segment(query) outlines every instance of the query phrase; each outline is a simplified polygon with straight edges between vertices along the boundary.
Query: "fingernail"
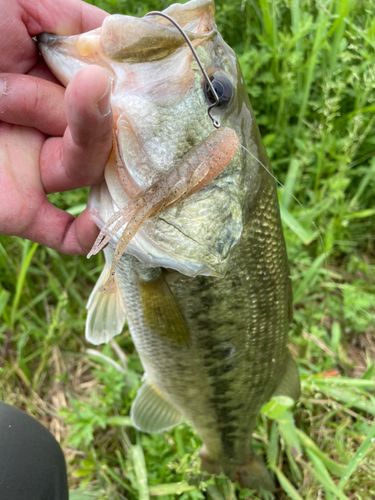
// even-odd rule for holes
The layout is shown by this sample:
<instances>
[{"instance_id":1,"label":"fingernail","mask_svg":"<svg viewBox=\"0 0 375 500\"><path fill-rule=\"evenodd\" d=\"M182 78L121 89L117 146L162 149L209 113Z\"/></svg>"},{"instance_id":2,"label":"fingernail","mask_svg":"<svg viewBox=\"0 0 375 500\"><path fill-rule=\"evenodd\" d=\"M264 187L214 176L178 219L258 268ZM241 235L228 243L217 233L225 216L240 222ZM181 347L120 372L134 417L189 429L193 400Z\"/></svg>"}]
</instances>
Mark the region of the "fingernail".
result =
<instances>
[{"instance_id":1,"label":"fingernail","mask_svg":"<svg viewBox=\"0 0 375 500\"><path fill-rule=\"evenodd\" d=\"M106 116L110 113L111 109L111 105L110 101L111 95L111 80L109 77L108 80L107 86L105 92L102 97L98 100L97 104L99 111L100 112L102 116Z\"/></svg>"}]
</instances>

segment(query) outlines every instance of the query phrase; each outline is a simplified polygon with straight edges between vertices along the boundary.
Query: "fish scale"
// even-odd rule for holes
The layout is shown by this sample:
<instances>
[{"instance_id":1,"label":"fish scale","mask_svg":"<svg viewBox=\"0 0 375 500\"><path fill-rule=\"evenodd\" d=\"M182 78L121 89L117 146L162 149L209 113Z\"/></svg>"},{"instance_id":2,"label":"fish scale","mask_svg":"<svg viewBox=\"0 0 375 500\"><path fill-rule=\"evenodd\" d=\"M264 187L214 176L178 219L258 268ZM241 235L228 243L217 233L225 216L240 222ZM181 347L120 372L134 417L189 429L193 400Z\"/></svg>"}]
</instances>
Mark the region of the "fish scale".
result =
<instances>
[{"instance_id":1,"label":"fish scale","mask_svg":"<svg viewBox=\"0 0 375 500\"><path fill-rule=\"evenodd\" d=\"M190 51L173 27L165 29L167 21L151 17L139 19L128 16L108 16L99 30L67 38L43 34L38 45L47 63L61 81L67 82L82 65L96 63L107 68L112 79L112 98L120 170L112 154L106 167L105 182L90 191L90 205L92 216L106 235L109 219L116 223L104 252L106 265L88 303L86 338L96 344L106 342L122 331L126 315L130 332L145 371L145 377L131 409L133 426L144 432L162 432L188 419L202 440L201 459L202 469L214 473L223 472L246 487L273 489L273 483L264 465L252 450L252 433L261 407L273 396L284 395L297 400L300 391L298 373L287 347L288 330L292 315L291 281L274 180L262 166L271 171L235 54L218 33L214 20L214 3L210 0L193 0L182 5L176 4L163 11L187 31L210 78L224 83L226 100L210 110L221 124L222 142L216 151L212 123L207 113L206 81ZM123 214L124 226L136 229L117 265L114 294L101 294L102 285L107 281L117 244L122 235L122 221L118 214ZM210 151L210 174L201 169L203 149ZM142 219L149 207L151 216L139 227L134 225L138 216ZM226 165L215 162L228 145ZM145 212L131 212L138 204L147 206ZM178 186L189 186L188 194ZM201 175L210 176L206 185ZM157 39L158 49L151 44Z\"/></svg>"}]
</instances>

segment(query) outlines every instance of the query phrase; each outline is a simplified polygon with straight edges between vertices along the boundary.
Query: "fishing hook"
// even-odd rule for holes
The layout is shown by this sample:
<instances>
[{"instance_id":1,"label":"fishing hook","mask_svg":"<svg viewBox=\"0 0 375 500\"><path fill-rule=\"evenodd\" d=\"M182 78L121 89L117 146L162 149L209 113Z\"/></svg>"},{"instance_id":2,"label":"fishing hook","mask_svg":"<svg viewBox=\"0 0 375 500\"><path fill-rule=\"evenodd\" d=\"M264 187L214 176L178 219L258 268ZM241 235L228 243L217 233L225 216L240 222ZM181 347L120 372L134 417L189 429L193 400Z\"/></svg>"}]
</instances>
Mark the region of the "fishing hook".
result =
<instances>
[{"instance_id":1,"label":"fishing hook","mask_svg":"<svg viewBox=\"0 0 375 500\"><path fill-rule=\"evenodd\" d=\"M188 37L181 27L174 19L167 15L161 12L157 11L153 11L146 14L146 16L157 15L161 16L167 19L179 30L181 34L184 38L192 52L206 80L215 99L215 102L209 106L207 111L209 116L212 121L214 127L218 129L221 125L220 122L211 115L211 109L217 106L219 102L219 98L214 87L213 87L212 83L207 74L194 48Z\"/></svg>"}]
</instances>

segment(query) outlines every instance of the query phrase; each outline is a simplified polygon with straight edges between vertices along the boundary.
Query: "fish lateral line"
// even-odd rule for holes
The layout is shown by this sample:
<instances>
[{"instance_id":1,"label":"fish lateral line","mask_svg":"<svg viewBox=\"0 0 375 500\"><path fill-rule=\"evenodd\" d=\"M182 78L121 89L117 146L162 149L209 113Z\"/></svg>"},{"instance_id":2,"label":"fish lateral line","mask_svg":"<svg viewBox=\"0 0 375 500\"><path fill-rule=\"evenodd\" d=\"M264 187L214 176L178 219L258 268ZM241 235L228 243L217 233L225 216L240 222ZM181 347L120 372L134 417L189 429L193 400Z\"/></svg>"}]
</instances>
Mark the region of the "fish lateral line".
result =
<instances>
[{"instance_id":1,"label":"fish lateral line","mask_svg":"<svg viewBox=\"0 0 375 500\"><path fill-rule=\"evenodd\" d=\"M115 284L115 274L118 263L127 246L143 223L152 216L157 216L169 207L198 191L207 185L227 167L236 153L239 146L239 139L236 132L228 126L215 130L203 141L190 149L178 165L169 170L161 179L131 199L127 205L112 216L105 224L101 230L87 258L97 254L123 226L127 224L116 247L108 280L99 290L103 293L114 293L116 289Z\"/></svg>"},{"instance_id":2,"label":"fish lateral line","mask_svg":"<svg viewBox=\"0 0 375 500\"><path fill-rule=\"evenodd\" d=\"M329 281L334 285L335 289L340 289L338 285L332 278L329 273L328 268L328 257L327 253L325 249L324 242L322 235L316 224L314 220L311 220L309 215L306 209L303 205L293 193L289 191L265 165L253 154L244 146L240 143L240 147L259 163L274 180L277 184L281 186L297 203L302 209L308 217L312 225L318 234L318 239L321 246L323 250L325 267L325 273ZM370 317L370 318L375 319L375 316L370 313L358 305L358 309Z\"/></svg>"}]
</instances>

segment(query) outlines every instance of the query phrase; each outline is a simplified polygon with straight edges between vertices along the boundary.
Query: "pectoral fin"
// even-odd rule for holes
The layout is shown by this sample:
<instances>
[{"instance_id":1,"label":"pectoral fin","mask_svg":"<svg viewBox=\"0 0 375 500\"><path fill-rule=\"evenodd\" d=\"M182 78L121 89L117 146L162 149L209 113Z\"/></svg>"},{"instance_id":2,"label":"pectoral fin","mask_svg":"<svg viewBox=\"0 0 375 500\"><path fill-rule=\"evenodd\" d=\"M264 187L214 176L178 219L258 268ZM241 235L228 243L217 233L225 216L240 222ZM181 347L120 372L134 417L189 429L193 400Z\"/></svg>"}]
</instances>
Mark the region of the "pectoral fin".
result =
<instances>
[{"instance_id":1,"label":"pectoral fin","mask_svg":"<svg viewBox=\"0 0 375 500\"><path fill-rule=\"evenodd\" d=\"M287 363L285 372L273 396L287 396L291 398L295 401L299 399L301 391L300 386L300 380L297 367L293 359L288 351L286 363Z\"/></svg>"},{"instance_id":2,"label":"pectoral fin","mask_svg":"<svg viewBox=\"0 0 375 500\"><path fill-rule=\"evenodd\" d=\"M142 307L144 320L146 325L154 335L164 339L165 341L181 347L189 345L190 336L187 324L176 299L162 276L149 282L140 280L138 285L140 290Z\"/></svg>"},{"instance_id":3,"label":"pectoral fin","mask_svg":"<svg viewBox=\"0 0 375 500\"><path fill-rule=\"evenodd\" d=\"M91 294L86 307L88 310L85 333L86 339L93 344L96 345L107 343L115 336L121 333L126 319L125 312L120 291L116 283L116 290L114 294L106 294L100 293L99 288L108 280L110 273L110 267L106 264Z\"/></svg>"},{"instance_id":4,"label":"pectoral fin","mask_svg":"<svg viewBox=\"0 0 375 500\"><path fill-rule=\"evenodd\" d=\"M158 388L147 379L139 390L131 408L130 416L134 426L141 431L151 433L159 433L171 428L183 422L185 419L179 411L170 404Z\"/></svg>"}]
</instances>

